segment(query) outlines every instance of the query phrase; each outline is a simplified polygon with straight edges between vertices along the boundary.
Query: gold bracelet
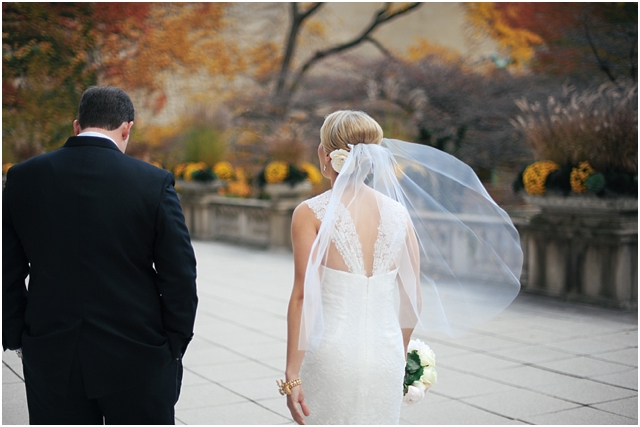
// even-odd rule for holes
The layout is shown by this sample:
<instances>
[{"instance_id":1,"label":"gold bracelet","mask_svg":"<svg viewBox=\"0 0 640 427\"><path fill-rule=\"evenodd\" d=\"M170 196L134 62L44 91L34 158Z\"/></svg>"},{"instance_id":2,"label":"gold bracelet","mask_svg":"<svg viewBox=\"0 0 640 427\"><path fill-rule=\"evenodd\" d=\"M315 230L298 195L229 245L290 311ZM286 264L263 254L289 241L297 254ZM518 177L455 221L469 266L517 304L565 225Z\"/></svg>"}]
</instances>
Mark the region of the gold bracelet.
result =
<instances>
[{"instance_id":1,"label":"gold bracelet","mask_svg":"<svg viewBox=\"0 0 640 427\"><path fill-rule=\"evenodd\" d=\"M302 384L302 382L300 378L286 382L283 381L285 380L279 380L281 381L276 380L276 384L278 385L280 394L284 396L285 395L291 395L291 389L297 386Z\"/></svg>"}]
</instances>

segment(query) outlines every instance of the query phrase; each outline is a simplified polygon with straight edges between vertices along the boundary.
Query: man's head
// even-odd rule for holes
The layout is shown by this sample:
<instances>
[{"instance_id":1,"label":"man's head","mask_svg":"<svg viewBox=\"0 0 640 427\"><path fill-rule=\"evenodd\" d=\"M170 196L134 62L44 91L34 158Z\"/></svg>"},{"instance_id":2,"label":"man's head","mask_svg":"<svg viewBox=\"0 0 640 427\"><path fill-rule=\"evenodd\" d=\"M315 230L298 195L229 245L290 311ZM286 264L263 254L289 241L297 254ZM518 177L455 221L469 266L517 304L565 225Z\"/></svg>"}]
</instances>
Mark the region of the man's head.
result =
<instances>
[{"instance_id":1,"label":"man's head","mask_svg":"<svg viewBox=\"0 0 640 427\"><path fill-rule=\"evenodd\" d=\"M91 86L83 94L80 101L78 113L78 119L81 129L91 128L100 128L106 130L115 130L123 124L134 121L134 109L133 104L126 92L121 89L111 86Z\"/></svg>"},{"instance_id":2,"label":"man's head","mask_svg":"<svg viewBox=\"0 0 640 427\"><path fill-rule=\"evenodd\" d=\"M133 104L126 92L119 88L111 86L93 86L84 91L80 101L78 112L78 118L74 123L74 130L76 134L88 130L97 131L109 136L115 140L120 149L124 152L128 143L129 135L134 118L134 109Z\"/></svg>"}]
</instances>

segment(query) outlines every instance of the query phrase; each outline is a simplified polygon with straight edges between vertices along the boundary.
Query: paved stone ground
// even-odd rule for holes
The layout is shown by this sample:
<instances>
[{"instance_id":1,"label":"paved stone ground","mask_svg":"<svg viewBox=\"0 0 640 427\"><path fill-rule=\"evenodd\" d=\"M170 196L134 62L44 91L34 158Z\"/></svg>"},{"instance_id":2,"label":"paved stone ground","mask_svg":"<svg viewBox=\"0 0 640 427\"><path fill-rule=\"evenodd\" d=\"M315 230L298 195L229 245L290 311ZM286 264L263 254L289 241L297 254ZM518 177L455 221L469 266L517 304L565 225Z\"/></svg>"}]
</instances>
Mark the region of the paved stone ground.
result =
<instances>
[{"instance_id":1,"label":"paved stone ground","mask_svg":"<svg viewBox=\"0 0 640 427\"><path fill-rule=\"evenodd\" d=\"M401 424L638 424L638 357L637 312L622 312L521 294L512 305L494 320L475 329L465 337L453 339L437 334L415 334L431 345L437 355L438 383L419 404L403 407ZM286 310L293 277L292 253L255 250L220 243L194 242L198 260L199 306L194 339L184 358L185 373L181 397L176 408L176 424L292 424L284 399L278 394L275 380L283 377L286 339ZM24 424L28 422L21 365L12 351L3 353L2 399L2 424Z\"/></svg>"}]
</instances>

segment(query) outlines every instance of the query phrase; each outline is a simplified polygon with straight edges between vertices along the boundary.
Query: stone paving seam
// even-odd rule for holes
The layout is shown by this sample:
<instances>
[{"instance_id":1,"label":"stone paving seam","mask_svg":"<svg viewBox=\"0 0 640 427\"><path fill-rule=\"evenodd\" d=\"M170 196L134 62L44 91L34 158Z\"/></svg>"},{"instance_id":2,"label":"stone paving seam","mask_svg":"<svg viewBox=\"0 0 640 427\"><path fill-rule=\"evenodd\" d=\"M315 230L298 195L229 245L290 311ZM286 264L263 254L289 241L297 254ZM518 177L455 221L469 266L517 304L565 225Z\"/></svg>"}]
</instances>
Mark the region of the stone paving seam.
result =
<instances>
[{"instance_id":1,"label":"stone paving seam","mask_svg":"<svg viewBox=\"0 0 640 427\"><path fill-rule=\"evenodd\" d=\"M215 342L203 337L198 338L214 346L224 349L240 356L248 360L248 361L252 361L257 363L271 370L276 370L271 366L266 364L261 360L255 359L249 356L248 357L246 353L242 353L224 345L219 343ZM228 363L234 363L233 361ZM200 376L203 378L205 377Z\"/></svg>"},{"instance_id":2,"label":"stone paving seam","mask_svg":"<svg viewBox=\"0 0 640 427\"><path fill-rule=\"evenodd\" d=\"M288 303L288 299L284 298L277 297L270 293L266 293L260 292L250 288L246 288L241 286L236 286L235 290L239 292L241 291L245 291L255 296L272 300L273 302L284 303ZM215 297L211 292L203 291L202 295L213 298L220 298L216 295ZM220 285L213 285L216 286L222 286ZM200 297L200 291L199 294Z\"/></svg>"},{"instance_id":3,"label":"stone paving seam","mask_svg":"<svg viewBox=\"0 0 640 427\"><path fill-rule=\"evenodd\" d=\"M581 407L583 408L587 408L595 410L601 412L617 416L618 417L629 419L631 421L630 424L637 424L637 420L618 413L615 413L601 409L593 407L594 406L582 404ZM563 412L573 411L578 408L570 408L568 409L564 409L543 414L532 416L534 417L538 417L542 415L548 415L559 414ZM618 400L620 399L615 399Z\"/></svg>"},{"instance_id":4,"label":"stone paving seam","mask_svg":"<svg viewBox=\"0 0 640 427\"><path fill-rule=\"evenodd\" d=\"M285 346L287 341L280 336L273 335L268 333L263 330L253 328L246 325L229 319L225 317L219 316L205 311L198 313L225 323L228 323L240 327L245 330L268 336L268 337L283 343Z\"/></svg>"},{"instance_id":5,"label":"stone paving seam","mask_svg":"<svg viewBox=\"0 0 640 427\"><path fill-rule=\"evenodd\" d=\"M595 360L605 362L617 364L628 367L633 368L638 368L638 366L636 365L631 365L624 363L619 362L601 358L591 355L581 355L584 356L589 357ZM621 351L619 350L615 350L607 353L600 353L601 355L604 354L612 353L616 351ZM630 347L633 348L637 348L635 347Z\"/></svg>"},{"instance_id":6,"label":"stone paving seam","mask_svg":"<svg viewBox=\"0 0 640 427\"><path fill-rule=\"evenodd\" d=\"M631 421L637 421L633 419L624 415L605 410L598 408L594 407L591 405L581 405L584 407L592 409L601 412L606 413L620 417L629 419ZM572 410L576 408L571 408L569 409L565 409L558 411L552 413L555 413Z\"/></svg>"},{"instance_id":7,"label":"stone paving seam","mask_svg":"<svg viewBox=\"0 0 640 427\"><path fill-rule=\"evenodd\" d=\"M535 393L555 399L561 400L567 402L580 406L590 406L580 402L570 400L556 395L548 394L542 391L511 383L505 382L494 377L489 377L478 374L472 374L473 376L501 384ZM454 367L446 367L452 371L465 374L469 374L469 372L458 369ZM635 391L624 387L604 383L602 384L611 387L619 388L624 390ZM441 396L458 401L461 399L450 396L439 393ZM596 404L620 400L625 398L618 398L599 402ZM596 382L589 378L577 378L578 379ZM575 376L564 373L560 374L576 378L575 377Z\"/></svg>"},{"instance_id":8,"label":"stone paving seam","mask_svg":"<svg viewBox=\"0 0 640 427\"><path fill-rule=\"evenodd\" d=\"M521 365L535 368L549 372L562 375L579 379L588 380L606 385L608 385L633 391L638 391L634 389L622 386L618 386L595 379L598 377L588 377L557 370L543 366L537 365L534 363L521 363ZM587 355L579 355L582 356L589 356Z\"/></svg>"},{"instance_id":9,"label":"stone paving seam","mask_svg":"<svg viewBox=\"0 0 640 427\"><path fill-rule=\"evenodd\" d=\"M598 380L597 377L590 378L584 377L579 378L581 379L585 379L598 383L605 385L614 387L631 391L633 391L637 392L638 390L635 388L623 386L606 382L601 380Z\"/></svg>"},{"instance_id":10,"label":"stone paving seam","mask_svg":"<svg viewBox=\"0 0 640 427\"><path fill-rule=\"evenodd\" d=\"M528 362L523 362L522 360L510 358L493 352L495 350L479 350L475 348L462 345L457 345L451 341L435 338L424 338L429 341L453 347L460 350L464 350L474 354L481 354L486 355L505 361L515 363L526 366L540 367L534 363ZM534 345L538 347L559 352L564 354L578 357L581 356L590 356L587 354L583 355L567 352L560 349L547 347L543 345L539 345L528 343L520 343L526 346L530 346ZM622 365L626 367L630 365Z\"/></svg>"},{"instance_id":11,"label":"stone paving seam","mask_svg":"<svg viewBox=\"0 0 640 427\"><path fill-rule=\"evenodd\" d=\"M547 344L558 343L578 339L589 339L591 340L604 337L608 337L611 333L602 333L598 335L595 335L591 333L584 333L586 334L571 335L555 339L545 339L543 342ZM470 329L470 332L473 332L479 335L484 335L488 337L504 339L505 335L504 333L499 333L478 329ZM557 332L557 331L546 327L535 325L531 327L544 332ZM524 344L532 344L532 342L523 340L516 337L509 337L512 341ZM619 330L617 333L637 332L638 327ZM637 348L637 342L635 346L625 347L619 349L633 348ZM535 341L533 344L538 344Z\"/></svg>"},{"instance_id":12,"label":"stone paving seam","mask_svg":"<svg viewBox=\"0 0 640 427\"><path fill-rule=\"evenodd\" d=\"M253 399L243 395L229 388L222 384L203 376L185 366L184 369L201 378L209 382L217 385L223 388L227 391L232 393L247 400L247 401L257 405L266 410L281 417L282 415L265 406L261 404L257 401ZM239 403L244 403L242 402L235 402L237 403L232 403L224 406L230 406Z\"/></svg>"},{"instance_id":13,"label":"stone paving seam","mask_svg":"<svg viewBox=\"0 0 640 427\"><path fill-rule=\"evenodd\" d=\"M25 381L24 378L3 360L3 365L9 369L12 372L20 379L21 379L23 383Z\"/></svg>"},{"instance_id":14,"label":"stone paving seam","mask_svg":"<svg viewBox=\"0 0 640 427\"><path fill-rule=\"evenodd\" d=\"M598 411L603 412L622 417L627 418L633 421L637 422L637 418L635 419L622 414L599 408L592 406L595 404L591 404L587 405L582 405ZM628 398L623 398L621 399L617 399L607 402L608 403L626 399Z\"/></svg>"},{"instance_id":15,"label":"stone paving seam","mask_svg":"<svg viewBox=\"0 0 640 427\"><path fill-rule=\"evenodd\" d=\"M517 421L522 421L516 419L494 411L488 409L465 401L464 400L448 396L442 393L438 393L434 391L429 392L452 400L485 412L504 418L508 420Z\"/></svg>"}]
</instances>

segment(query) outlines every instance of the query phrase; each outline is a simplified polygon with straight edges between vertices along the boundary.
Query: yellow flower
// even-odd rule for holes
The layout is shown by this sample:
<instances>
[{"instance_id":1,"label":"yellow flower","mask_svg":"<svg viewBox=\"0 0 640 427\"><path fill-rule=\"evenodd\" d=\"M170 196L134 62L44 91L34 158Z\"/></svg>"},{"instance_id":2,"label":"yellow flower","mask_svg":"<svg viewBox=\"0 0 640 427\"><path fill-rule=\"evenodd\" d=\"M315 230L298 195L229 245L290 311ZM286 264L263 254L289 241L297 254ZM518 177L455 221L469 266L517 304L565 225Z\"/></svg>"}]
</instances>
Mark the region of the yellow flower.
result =
<instances>
[{"instance_id":1,"label":"yellow flower","mask_svg":"<svg viewBox=\"0 0 640 427\"><path fill-rule=\"evenodd\" d=\"M589 163L588 161L584 161L579 164L578 167L573 168L570 175L570 182L572 190L577 193L581 194L587 192L586 183L589 176L596 172Z\"/></svg>"},{"instance_id":2,"label":"yellow flower","mask_svg":"<svg viewBox=\"0 0 640 427\"><path fill-rule=\"evenodd\" d=\"M228 184L226 191L226 196L245 197L250 197L252 193L251 187L249 185L246 181L233 181Z\"/></svg>"},{"instance_id":3,"label":"yellow flower","mask_svg":"<svg viewBox=\"0 0 640 427\"><path fill-rule=\"evenodd\" d=\"M234 171L233 167L229 162L225 161L220 161L215 164L213 170L217 177L222 180L229 181L233 179L234 175Z\"/></svg>"},{"instance_id":4,"label":"yellow flower","mask_svg":"<svg viewBox=\"0 0 640 427\"><path fill-rule=\"evenodd\" d=\"M284 181L288 177L289 173L289 165L285 162L279 161L275 161L268 164L265 170L265 181L268 183L279 183Z\"/></svg>"},{"instance_id":5,"label":"yellow flower","mask_svg":"<svg viewBox=\"0 0 640 427\"><path fill-rule=\"evenodd\" d=\"M2 165L2 173L6 175L8 171L14 164L12 163L6 163Z\"/></svg>"},{"instance_id":6,"label":"yellow flower","mask_svg":"<svg viewBox=\"0 0 640 427\"><path fill-rule=\"evenodd\" d=\"M545 183L548 176L552 172L561 168L557 163L552 161L539 161L528 166L523 173L523 181L526 192L531 195L543 195L546 191Z\"/></svg>"},{"instance_id":7,"label":"yellow flower","mask_svg":"<svg viewBox=\"0 0 640 427\"><path fill-rule=\"evenodd\" d=\"M174 175L176 179L182 178L182 175L186 166L187 166L187 163L180 163L182 164L178 164L174 169Z\"/></svg>"},{"instance_id":8,"label":"yellow flower","mask_svg":"<svg viewBox=\"0 0 640 427\"><path fill-rule=\"evenodd\" d=\"M196 163L189 163L184 169L183 173L183 177L186 181L190 181L194 178L192 178L192 174L197 171L202 170L206 168L206 164L203 162L198 162Z\"/></svg>"},{"instance_id":9,"label":"yellow flower","mask_svg":"<svg viewBox=\"0 0 640 427\"><path fill-rule=\"evenodd\" d=\"M319 170L312 164L307 162L303 162L300 166L301 170L307 173L307 180L315 185L321 183L323 177Z\"/></svg>"},{"instance_id":10,"label":"yellow flower","mask_svg":"<svg viewBox=\"0 0 640 427\"><path fill-rule=\"evenodd\" d=\"M246 172L243 168L239 167L238 167L235 172L237 181L243 181L248 182L248 177Z\"/></svg>"}]
</instances>

